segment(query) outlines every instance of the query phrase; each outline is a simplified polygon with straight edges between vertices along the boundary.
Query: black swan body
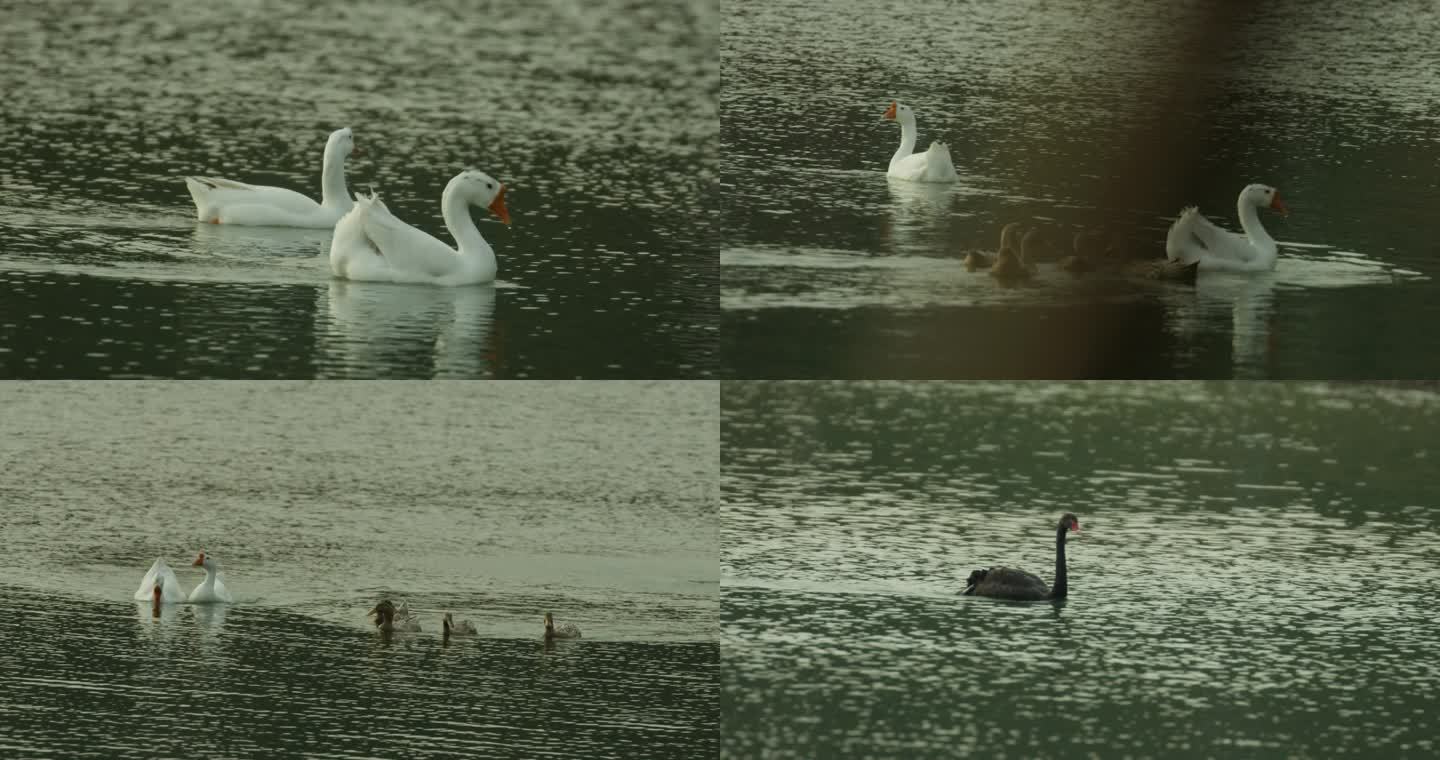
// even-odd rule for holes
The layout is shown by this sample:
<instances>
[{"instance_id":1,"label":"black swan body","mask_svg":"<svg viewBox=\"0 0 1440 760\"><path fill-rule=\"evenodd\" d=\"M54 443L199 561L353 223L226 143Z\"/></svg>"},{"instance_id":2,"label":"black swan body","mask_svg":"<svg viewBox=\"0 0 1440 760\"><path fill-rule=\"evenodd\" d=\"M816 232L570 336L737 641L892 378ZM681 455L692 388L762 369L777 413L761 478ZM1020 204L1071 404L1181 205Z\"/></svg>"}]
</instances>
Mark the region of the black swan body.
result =
<instances>
[{"instance_id":1,"label":"black swan body","mask_svg":"<svg viewBox=\"0 0 1440 760\"><path fill-rule=\"evenodd\" d=\"M1043 580L1033 574L1014 568L999 567L976 570L970 574L964 594L1016 600L1064 599L1068 593L1065 549L1067 532L1080 530L1078 518L1074 514L1066 513L1059 521L1056 534L1056 566L1054 587L1048 587Z\"/></svg>"}]
</instances>

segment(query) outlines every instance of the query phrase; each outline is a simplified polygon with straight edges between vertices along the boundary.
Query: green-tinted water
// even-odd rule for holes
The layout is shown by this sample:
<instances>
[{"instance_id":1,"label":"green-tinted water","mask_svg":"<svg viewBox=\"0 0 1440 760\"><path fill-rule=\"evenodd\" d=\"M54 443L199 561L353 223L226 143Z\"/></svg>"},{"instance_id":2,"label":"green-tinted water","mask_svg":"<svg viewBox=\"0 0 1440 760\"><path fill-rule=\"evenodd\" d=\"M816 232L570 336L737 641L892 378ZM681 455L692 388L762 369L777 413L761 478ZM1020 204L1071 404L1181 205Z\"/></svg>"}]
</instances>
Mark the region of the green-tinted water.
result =
<instances>
[{"instance_id":1,"label":"green-tinted water","mask_svg":"<svg viewBox=\"0 0 1440 760\"><path fill-rule=\"evenodd\" d=\"M103 749L108 756L185 757L524 755L663 756L717 751L718 383L380 383L331 381L306 383L0 383L4 433L0 438L0 594L7 602L0 623L0 750L17 758ZM157 620L131 597L154 557L165 556L188 590L202 578L188 563L202 549L221 561L235 604L169 606ZM379 637L364 614L381 597L407 600L419 613L422 632ZM542 615L547 611L582 630L584 638L544 647ZM479 636L442 646L441 615L447 610L476 624Z\"/></svg>"},{"instance_id":2,"label":"green-tinted water","mask_svg":"<svg viewBox=\"0 0 1440 760\"><path fill-rule=\"evenodd\" d=\"M1140 0L1022 0L1000 3L738 0L727 5L722 28L722 179L727 199L722 247L722 371L730 378L1293 378L1309 380L1440 377L1440 339L1426 327L1440 321L1433 211L1440 203L1432 165L1439 134L1440 77L1428 56L1440 19L1434 3L1157 3ZM1109 227L1140 254L1162 256L1166 229L1182 206L1195 205L1219 224L1235 230L1235 197L1251 181L1277 185L1293 211L1287 219L1266 211L1262 220L1282 250L1276 271L1254 276L1202 276L1198 286L1180 287L1108 275L1076 277L1045 260L1031 287L1007 288L960 265L966 250L995 250L1004 223L1025 221L1066 245L1076 230ZM961 179L955 186L924 186L885 178L900 130L880 117L894 98L916 109L921 150L933 140L948 141Z\"/></svg>"},{"instance_id":3,"label":"green-tinted water","mask_svg":"<svg viewBox=\"0 0 1440 760\"><path fill-rule=\"evenodd\" d=\"M81 0L61 6L43 2L7 3L0 34L0 312L0 377L417 378L702 378L716 375L717 261L711 216L717 165L718 7L712 0L670 2L511 0L481 6L449 0L407 7L377 0L296 3ZM448 180L467 167L478 167L505 183L513 224L506 228L481 208L471 214L498 254L499 282L495 287L333 286L327 262L330 232L199 225L182 176L199 174L288 187L318 198L324 138L342 125L353 128L358 151L346 164L350 192L379 191L398 218L449 242L438 201Z\"/></svg>"},{"instance_id":4,"label":"green-tinted water","mask_svg":"<svg viewBox=\"0 0 1440 760\"><path fill-rule=\"evenodd\" d=\"M1438 750L1432 720L1440 705L1440 645L1434 635L1432 600L1440 590L1435 520L1440 501L1433 463L1440 455L1440 397L1423 392L1272 384L812 384L726 383L723 396L722 721L726 756L1004 757L1427 756ZM1066 510L1079 514L1083 531L1068 541L1070 596L1066 602L1016 603L958 595L970 570L1004 563L1053 579L1055 521Z\"/></svg>"}]
</instances>

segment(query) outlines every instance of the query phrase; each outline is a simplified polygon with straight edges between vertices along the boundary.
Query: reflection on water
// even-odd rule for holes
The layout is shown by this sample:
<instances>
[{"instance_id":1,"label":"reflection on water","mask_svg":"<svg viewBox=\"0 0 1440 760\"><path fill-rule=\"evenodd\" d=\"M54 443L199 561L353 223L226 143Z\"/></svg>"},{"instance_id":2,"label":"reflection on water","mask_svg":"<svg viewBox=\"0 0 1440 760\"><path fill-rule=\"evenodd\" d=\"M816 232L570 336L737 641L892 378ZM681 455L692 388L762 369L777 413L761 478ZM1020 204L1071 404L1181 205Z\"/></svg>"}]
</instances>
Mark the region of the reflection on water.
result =
<instances>
[{"instance_id":1,"label":"reflection on water","mask_svg":"<svg viewBox=\"0 0 1440 760\"><path fill-rule=\"evenodd\" d=\"M1331 377L1432 377L1440 373L1440 337L1412 326L1436 322L1437 281L1424 211L1440 201L1436 186L1410 168L1438 132L1422 106L1440 96L1440 78L1406 51L1440 28L1440 11L1423 4L1402 13L1329 2L1303 7L1273 4L1242 13L1225 5L1161 6L1136 0L1029 0L977 8L927 0L900 12L868 2L739 2L723 21L725 188L745 201L727 204L722 249L723 354L726 377ZM1169 222L1182 206L1197 204L1213 221L1233 230L1235 194L1253 180L1278 185L1295 212L1287 218L1266 214L1263 224L1282 244L1277 284L1287 291L1263 308L1229 310L1179 303L1142 281L1092 285L1055 270L1026 298L992 295L996 284L959 264L968 250L995 251L1000 228L1010 220L1038 225L1066 244L1078 229L1118 230L1136 253L1159 258ZM878 116L892 97L917 108L921 150L934 138L948 141L962 178L954 187L906 183L884 176L897 132ZM1266 341L1248 309L1287 337L1267 361L1256 352ZM1397 329L1417 350L1374 351L1372 337ZM1313 59L1319 50L1344 51L1344 64Z\"/></svg>"},{"instance_id":2,"label":"reflection on water","mask_svg":"<svg viewBox=\"0 0 1440 760\"><path fill-rule=\"evenodd\" d=\"M722 429L725 506L722 547L723 726L726 756L1151 756L1427 755L1437 748L1427 716L1440 706L1440 648L1429 631L1427 600L1440 590L1433 508L1440 496L1426 463L1440 455L1440 395L1369 388L1255 384L730 384L726 385ZM1070 595L1066 603L1010 603L959 595L970 570L1003 563L1053 579L1055 520L1065 511L1078 513L1084 530L1067 543Z\"/></svg>"},{"instance_id":3,"label":"reflection on water","mask_svg":"<svg viewBox=\"0 0 1440 760\"><path fill-rule=\"evenodd\" d=\"M218 631L224 625L231 606L227 604L193 604L178 603L161 605L158 616L150 603L136 601L135 606L138 620L143 630L166 631L173 631L173 628L159 627L152 628L151 626L161 624L173 626L183 619L192 623L198 631Z\"/></svg>"},{"instance_id":4,"label":"reflection on water","mask_svg":"<svg viewBox=\"0 0 1440 760\"><path fill-rule=\"evenodd\" d=\"M327 318L317 331L319 338L317 348L322 362L343 370L348 367L405 366L412 368L429 364L434 368L427 376L438 378L484 378L499 375L494 365L502 353L490 344L497 334L494 323L496 285L450 288L338 281L331 281L323 311Z\"/></svg>"}]
</instances>

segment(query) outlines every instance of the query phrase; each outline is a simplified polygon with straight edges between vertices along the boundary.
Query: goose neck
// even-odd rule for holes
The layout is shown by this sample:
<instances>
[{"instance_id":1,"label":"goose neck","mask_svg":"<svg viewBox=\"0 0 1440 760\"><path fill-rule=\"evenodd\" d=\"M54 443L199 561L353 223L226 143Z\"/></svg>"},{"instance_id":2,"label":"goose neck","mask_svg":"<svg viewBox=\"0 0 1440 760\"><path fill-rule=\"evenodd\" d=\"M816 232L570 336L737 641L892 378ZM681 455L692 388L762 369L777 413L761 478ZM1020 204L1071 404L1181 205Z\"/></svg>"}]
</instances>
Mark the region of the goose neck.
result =
<instances>
[{"instance_id":1,"label":"goose neck","mask_svg":"<svg viewBox=\"0 0 1440 760\"><path fill-rule=\"evenodd\" d=\"M455 240L461 256L478 254L489 249L470 214L468 200L458 187L458 178L448 183L442 195L442 215L450 232Z\"/></svg>"},{"instance_id":2,"label":"goose neck","mask_svg":"<svg viewBox=\"0 0 1440 760\"><path fill-rule=\"evenodd\" d=\"M901 141L893 160L897 160L913 154L917 139L917 127L913 115L905 115L898 118L901 128Z\"/></svg>"},{"instance_id":3,"label":"goose neck","mask_svg":"<svg viewBox=\"0 0 1440 760\"><path fill-rule=\"evenodd\" d=\"M1246 197L1243 193L1237 202L1237 214L1240 224L1246 235L1253 242L1273 249L1274 240L1264 228L1260 220L1258 208L1255 204L1248 202Z\"/></svg>"},{"instance_id":4,"label":"goose neck","mask_svg":"<svg viewBox=\"0 0 1440 760\"><path fill-rule=\"evenodd\" d=\"M345 157L338 146L327 146L323 159L322 174L322 205L329 208L348 207L354 204L348 193L345 178Z\"/></svg>"}]
</instances>

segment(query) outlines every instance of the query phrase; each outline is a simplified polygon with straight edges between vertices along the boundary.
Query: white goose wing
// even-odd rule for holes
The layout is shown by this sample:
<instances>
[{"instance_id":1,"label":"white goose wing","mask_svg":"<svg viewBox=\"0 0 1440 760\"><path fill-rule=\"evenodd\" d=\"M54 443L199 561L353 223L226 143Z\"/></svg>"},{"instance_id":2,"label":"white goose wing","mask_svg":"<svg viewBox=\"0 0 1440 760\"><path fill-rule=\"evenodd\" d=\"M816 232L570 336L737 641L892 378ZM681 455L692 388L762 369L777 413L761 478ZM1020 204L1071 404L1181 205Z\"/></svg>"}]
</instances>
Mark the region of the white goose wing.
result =
<instances>
[{"instance_id":1,"label":"white goose wing","mask_svg":"<svg viewBox=\"0 0 1440 760\"><path fill-rule=\"evenodd\" d=\"M1255 257L1258 253L1248 239L1243 235L1223 229L1209 220L1193 206L1184 210L1176 223L1183 233L1193 238L1192 244L1199 243L1198 253L1203 250L1203 255L1213 258L1232 259L1238 262L1246 262Z\"/></svg>"},{"instance_id":2,"label":"white goose wing","mask_svg":"<svg viewBox=\"0 0 1440 760\"><path fill-rule=\"evenodd\" d=\"M207 206L220 208L236 206L265 206L281 211L299 215L312 213L321 206L308 196L286 188L254 185L221 178L192 176L185 178L193 196L198 199L203 198Z\"/></svg>"},{"instance_id":3,"label":"white goose wing","mask_svg":"<svg viewBox=\"0 0 1440 760\"><path fill-rule=\"evenodd\" d=\"M426 278L439 278L451 272L459 265L459 255L456 250L438 239L402 221L389 212L384 204L372 195L373 203L365 214L363 227L365 236L395 273L415 275Z\"/></svg>"}]
</instances>

